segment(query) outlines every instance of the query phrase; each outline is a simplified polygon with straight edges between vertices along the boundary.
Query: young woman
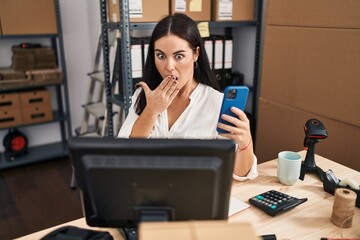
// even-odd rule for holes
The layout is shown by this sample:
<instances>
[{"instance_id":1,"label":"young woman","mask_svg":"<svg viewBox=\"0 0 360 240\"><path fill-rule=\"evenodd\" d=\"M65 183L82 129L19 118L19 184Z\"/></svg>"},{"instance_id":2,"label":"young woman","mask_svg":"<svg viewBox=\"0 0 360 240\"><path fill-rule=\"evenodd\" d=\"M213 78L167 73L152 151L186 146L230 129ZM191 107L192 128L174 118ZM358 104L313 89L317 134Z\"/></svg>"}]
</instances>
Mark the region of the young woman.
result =
<instances>
[{"instance_id":1,"label":"young woman","mask_svg":"<svg viewBox=\"0 0 360 240\"><path fill-rule=\"evenodd\" d=\"M223 94L217 90L217 82L209 64L204 45L195 22L185 14L176 14L164 18L156 25L150 40L143 81L138 84L139 88L134 93L128 115L119 132L118 137L141 138L186 138L207 139L226 138L233 139L237 144L233 178L237 180L251 179L257 177L257 160L253 150L249 120L244 112L236 108L230 110L239 117L235 118L224 114L222 118L235 126L218 123L218 118L222 102ZM231 133L217 134L216 127L221 128Z\"/></svg>"}]
</instances>

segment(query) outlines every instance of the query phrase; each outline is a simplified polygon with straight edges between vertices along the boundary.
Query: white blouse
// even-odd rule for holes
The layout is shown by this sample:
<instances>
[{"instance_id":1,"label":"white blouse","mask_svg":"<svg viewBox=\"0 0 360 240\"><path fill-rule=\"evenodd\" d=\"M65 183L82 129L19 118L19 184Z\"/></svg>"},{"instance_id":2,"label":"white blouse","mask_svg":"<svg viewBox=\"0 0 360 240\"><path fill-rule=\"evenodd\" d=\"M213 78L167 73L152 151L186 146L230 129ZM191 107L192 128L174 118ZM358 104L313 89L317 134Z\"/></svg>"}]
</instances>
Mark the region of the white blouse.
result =
<instances>
[{"instance_id":1,"label":"white blouse","mask_svg":"<svg viewBox=\"0 0 360 240\"><path fill-rule=\"evenodd\" d=\"M168 126L168 119L167 110L166 110L159 114L149 138L167 138L208 139L220 139L224 137L219 136L216 130L219 114L222 102L223 94L209 86L203 84L199 84L190 95L190 104L179 117L170 129ZM139 116L135 113L135 102L142 88L138 88L135 92L132 98L132 104L129 110L129 112L118 134L118 138L128 138L135 122ZM247 176L241 177L233 174L233 178L240 181L256 178L258 174L257 169L257 157L254 155L253 165Z\"/></svg>"}]
</instances>

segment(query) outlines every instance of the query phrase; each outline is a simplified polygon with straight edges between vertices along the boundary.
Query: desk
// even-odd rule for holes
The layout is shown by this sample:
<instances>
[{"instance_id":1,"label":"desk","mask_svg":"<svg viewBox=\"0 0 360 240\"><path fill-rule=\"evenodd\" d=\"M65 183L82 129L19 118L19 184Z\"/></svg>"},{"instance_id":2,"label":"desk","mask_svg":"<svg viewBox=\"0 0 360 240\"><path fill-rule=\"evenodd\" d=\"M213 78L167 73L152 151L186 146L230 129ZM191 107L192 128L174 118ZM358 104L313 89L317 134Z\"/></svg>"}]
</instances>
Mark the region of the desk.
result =
<instances>
[{"instance_id":1,"label":"desk","mask_svg":"<svg viewBox=\"0 0 360 240\"><path fill-rule=\"evenodd\" d=\"M229 222L250 222L258 235L276 234L278 240L285 239L293 239L320 240L321 237L335 237L340 238L342 233L344 238L360 238L360 209L356 207L352 227L347 229L341 229L332 224L330 221L334 196L324 191L320 180L317 176L310 173L306 173L304 181L300 180L292 186L287 186L283 185L277 180L276 173L276 160L272 160L258 165L259 175L256 179L243 182L234 181L231 195L245 202L251 197L271 189L274 189L299 198L307 197L308 201L298 206L294 209L290 211L274 217L270 217L258 209L252 207L236 214L229 218ZM353 178L360 182L360 172L351 169L329 160L320 156L316 155L316 164L325 171L332 169L336 176L340 179L349 178ZM59 227L65 225L71 225L86 228L90 228L86 225L85 218L76 220L19 238L18 240L29 240L38 239ZM114 229L101 229L109 231L116 239L120 240L124 238ZM300 154L305 158L306 152L301 150ZM99 230L97 227L92 229Z\"/></svg>"}]
</instances>

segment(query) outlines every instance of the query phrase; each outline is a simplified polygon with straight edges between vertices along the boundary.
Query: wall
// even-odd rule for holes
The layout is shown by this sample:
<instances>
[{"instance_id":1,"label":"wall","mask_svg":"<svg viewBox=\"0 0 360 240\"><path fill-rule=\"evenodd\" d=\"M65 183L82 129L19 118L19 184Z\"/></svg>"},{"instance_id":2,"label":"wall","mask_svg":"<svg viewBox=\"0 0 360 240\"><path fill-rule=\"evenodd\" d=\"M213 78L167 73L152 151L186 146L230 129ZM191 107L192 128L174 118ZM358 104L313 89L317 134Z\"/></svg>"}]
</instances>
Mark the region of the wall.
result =
<instances>
[{"instance_id":1,"label":"wall","mask_svg":"<svg viewBox=\"0 0 360 240\"><path fill-rule=\"evenodd\" d=\"M359 151L357 146L360 139L360 96L358 92L360 73L358 66L360 65L360 2L355 0L338 1L334 0L319 0L315 2L310 0L274 0L267 3L267 12L262 69L262 75L257 132L256 154L260 163L277 157L277 153L282 150L300 151L303 147L304 132L303 127L306 121L311 118L319 119L327 129L329 137L319 142L316 153L357 170L360 170L360 165L356 158Z\"/></svg>"}]
</instances>

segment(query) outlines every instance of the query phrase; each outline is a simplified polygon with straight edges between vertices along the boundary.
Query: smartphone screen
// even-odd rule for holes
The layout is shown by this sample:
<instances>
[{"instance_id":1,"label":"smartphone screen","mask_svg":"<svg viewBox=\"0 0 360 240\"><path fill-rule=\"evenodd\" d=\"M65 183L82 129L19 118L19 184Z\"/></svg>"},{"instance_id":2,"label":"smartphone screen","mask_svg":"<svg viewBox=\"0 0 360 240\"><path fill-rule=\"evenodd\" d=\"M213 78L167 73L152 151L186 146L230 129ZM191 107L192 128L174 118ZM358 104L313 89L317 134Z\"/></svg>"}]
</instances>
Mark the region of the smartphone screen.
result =
<instances>
[{"instance_id":1,"label":"smartphone screen","mask_svg":"<svg viewBox=\"0 0 360 240\"><path fill-rule=\"evenodd\" d=\"M244 111L245 109L249 91L249 88L245 86L229 86L225 88L223 100L218 121L225 124L232 125L231 123L227 122L221 118L221 114L225 114L238 118L235 114L231 112L230 108L234 106ZM220 133L226 133L228 132L222 129L218 128L217 127L217 132Z\"/></svg>"}]
</instances>

